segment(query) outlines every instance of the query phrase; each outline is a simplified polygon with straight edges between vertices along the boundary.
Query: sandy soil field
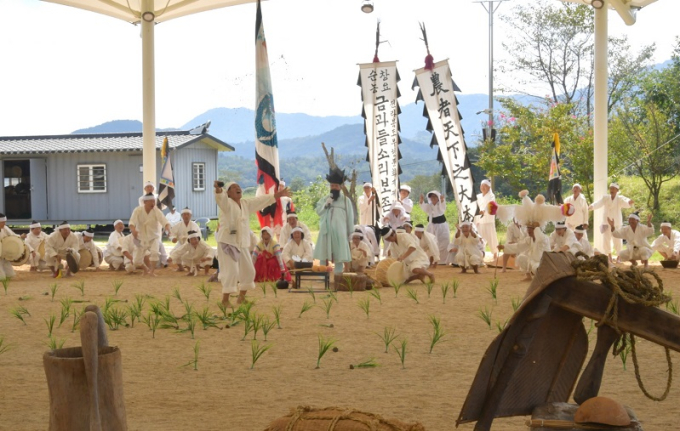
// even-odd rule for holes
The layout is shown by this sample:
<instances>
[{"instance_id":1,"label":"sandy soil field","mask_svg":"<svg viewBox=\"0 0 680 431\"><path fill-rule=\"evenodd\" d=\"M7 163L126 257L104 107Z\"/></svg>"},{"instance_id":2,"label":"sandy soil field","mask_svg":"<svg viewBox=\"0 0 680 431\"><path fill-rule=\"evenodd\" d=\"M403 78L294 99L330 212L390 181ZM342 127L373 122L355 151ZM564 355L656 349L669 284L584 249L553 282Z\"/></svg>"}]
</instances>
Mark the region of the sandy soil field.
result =
<instances>
[{"instance_id":1,"label":"sandy soil field","mask_svg":"<svg viewBox=\"0 0 680 431\"><path fill-rule=\"evenodd\" d=\"M498 335L497 322L502 325L513 313L512 301L523 297L528 285L517 271L500 274L497 303L487 290L495 272L487 267L479 275L459 274L459 270L447 267L436 269L437 283L429 296L425 286L418 282L402 288L396 297L393 288L380 289L382 303L367 292L338 292L328 319L322 305L328 294L293 293L253 290L248 297L256 302L252 312L273 318L273 307L281 306L281 329L271 329L266 343L272 346L251 369L251 333L243 342L243 324L224 329L196 327L195 337L169 329L158 329L154 339L149 328L142 323L109 332L109 342L122 350L124 389L129 430L263 430L271 421L299 405L350 407L409 422L419 421L429 430L452 430L485 348ZM213 315L222 315L217 306L221 293L218 283L207 284L213 289L208 301L198 287L207 277L187 277L168 268L158 271L159 276L152 279L123 273L82 271L72 278L52 280L48 272L32 273L20 266L6 293L0 290L0 337L12 347L0 355L0 430L46 430L49 422L49 397L41 358L48 345L46 318L56 315L54 338L66 347L80 345L78 331L72 332L72 315L58 328L63 299L88 301L72 305L79 310L91 302L103 306L108 297L123 301L112 305L123 309L132 304L137 293L163 300L169 296L174 314L183 316L184 306L172 294L175 289L199 312L208 305ZM601 394L618 400L633 408L647 430L677 430L680 417L680 390L676 384L665 403L648 401L637 387L630 358L624 371L621 359L609 357ZM651 393L661 394L666 384L667 369L663 348L640 339L638 346L643 378ZM387 326L396 328L397 340L408 339L404 368L392 347L387 354L379 336ZM658 272L675 297L680 297L680 270L663 270L659 265ZM338 352L329 351L322 359L320 369L316 369L319 335L337 340ZM431 315L439 317L446 335L430 354ZM495 420L494 430L525 430L525 416ZM439 284L456 278L461 284L455 295L450 291L444 300ZM182 366L193 359L195 342L200 341L198 370ZM376 368L352 369L348 367L373 358L380 366ZM21 305L29 311L24 324L10 312ZM485 307L493 312L491 328L478 315ZM369 317L357 304L363 300L371 300ZM49 294L52 282L59 286L53 302ZM299 317L303 303L313 304L317 304ZM115 296L113 283L117 280L124 282ZM595 344L595 330L589 334L590 350ZM84 281L84 296L73 284ZM418 303L407 294L409 286L417 296ZM262 332L256 336L261 345L265 344ZM473 424L464 424L460 429L473 430ZM672 353L673 362L678 363L678 353ZM150 297L146 302L144 314L149 310Z\"/></svg>"}]
</instances>

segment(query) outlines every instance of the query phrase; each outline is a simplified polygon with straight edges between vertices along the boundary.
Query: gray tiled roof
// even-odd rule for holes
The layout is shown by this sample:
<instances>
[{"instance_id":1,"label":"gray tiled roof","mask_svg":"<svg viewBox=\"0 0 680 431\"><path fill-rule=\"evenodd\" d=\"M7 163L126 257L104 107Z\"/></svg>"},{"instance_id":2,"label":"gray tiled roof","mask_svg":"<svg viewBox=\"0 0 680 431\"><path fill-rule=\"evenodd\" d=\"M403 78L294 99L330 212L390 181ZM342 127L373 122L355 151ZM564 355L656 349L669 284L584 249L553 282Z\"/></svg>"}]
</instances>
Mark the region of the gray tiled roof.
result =
<instances>
[{"instance_id":1,"label":"gray tiled roof","mask_svg":"<svg viewBox=\"0 0 680 431\"><path fill-rule=\"evenodd\" d=\"M0 153L5 155L12 154L36 154L90 152L124 152L139 151L143 150L142 133L116 133L114 134L80 134L10 137L0 137ZM234 151L233 147L207 133L198 134L187 131L172 131L168 132L158 132L156 136L156 148L160 149L166 135L171 149L177 148L201 141L214 147L220 151Z\"/></svg>"}]
</instances>

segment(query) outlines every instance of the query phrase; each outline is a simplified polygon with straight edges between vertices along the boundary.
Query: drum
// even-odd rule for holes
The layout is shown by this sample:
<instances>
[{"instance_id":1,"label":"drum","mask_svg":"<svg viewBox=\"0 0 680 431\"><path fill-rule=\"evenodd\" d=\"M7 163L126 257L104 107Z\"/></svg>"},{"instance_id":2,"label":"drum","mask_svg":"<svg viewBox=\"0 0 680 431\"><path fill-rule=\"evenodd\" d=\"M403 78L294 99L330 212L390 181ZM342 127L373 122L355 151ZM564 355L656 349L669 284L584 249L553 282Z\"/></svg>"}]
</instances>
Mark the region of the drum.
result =
<instances>
[{"instance_id":1,"label":"drum","mask_svg":"<svg viewBox=\"0 0 680 431\"><path fill-rule=\"evenodd\" d=\"M66 257L65 258L67 262L70 272L74 274L78 272L80 268L79 267L78 263L72 253L70 251L66 253Z\"/></svg>"},{"instance_id":2,"label":"drum","mask_svg":"<svg viewBox=\"0 0 680 431\"><path fill-rule=\"evenodd\" d=\"M389 280L388 282L387 272L391 265L397 261L395 259L388 258L380 261L376 267L375 278L381 285L386 287L390 287Z\"/></svg>"},{"instance_id":3,"label":"drum","mask_svg":"<svg viewBox=\"0 0 680 431\"><path fill-rule=\"evenodd\" d=\"M362 291L366 290L367 281L367 277L365 274L357 273L343 273L342 276L335 276L334 280L335 282L335 289L338 291Z\"/></svg>"},{"instance_id":4,"label":"drum","mask_svg":"<svg viewBox=\"0 0 680 431\"><path fill-rule=\"evenodd\" d=\"M10 262L14 266L20 266L25 264L28 260L30 256L30 251L29 247L25 244L24 245L23 255L16 260Z\"/></svg>"},{"instance_id":5,"label":"drum","mask_svg":"<svg viewBox=\"0 0 680 431\"><path fill-rule=\"evenodd\" d=\"M20 237L16 236L9 236L2 239L2 258L3 258L9 261L13 261L21 258L24 251L24 244Z\"/></svg>"},{"instance_id":6,"label":"drum","mask_svg":"<svg viewBox=\"0 0 680 431\"><path fill-rule=\"evenodd\" d=\"M80 256L80 260L78 264L79 269L82 270L92 265L92 261L93 261L91 252L89 250L85 249L80 249L79 252Z\"/></svg>"},{"instance_id":7,"label":"drum","mask_svg":"<svg viewBox=\"0 0 680 431\"><path fill-rule=\"evenodd\" d=\"M41 241L39 246L38 247L37 253L39 254L40 258L40 260L45 260L45 240Z\"/></svg>"},{"instance_id":8,"label":"drum","mask_svg":"<svg viewBox=\"0 0 680 431\"><path fill-rule=\"evenodd\" d=\"M396 261L391 264L387 271L387 280L390 285L398 285L403 284L406 279L404 275L404 263L402 262Z\"/></svg>"}]
</instances>

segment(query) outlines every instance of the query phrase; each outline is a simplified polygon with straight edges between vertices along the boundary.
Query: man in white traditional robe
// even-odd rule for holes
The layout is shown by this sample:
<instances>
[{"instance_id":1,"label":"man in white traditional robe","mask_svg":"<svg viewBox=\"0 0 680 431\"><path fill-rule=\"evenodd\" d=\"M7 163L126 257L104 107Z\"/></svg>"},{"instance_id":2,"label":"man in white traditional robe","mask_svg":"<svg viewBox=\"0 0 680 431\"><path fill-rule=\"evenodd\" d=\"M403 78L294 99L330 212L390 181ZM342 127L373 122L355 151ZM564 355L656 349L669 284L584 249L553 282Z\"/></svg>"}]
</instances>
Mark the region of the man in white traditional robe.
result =
<instances>
[{"instance_id":1,"label":"man in white traditional robe","mask_svg":"<svg viewBox=\"0 0 680 431\"><path fill-rule=\"evenodd\" d=\"M367 182L363 184L363 189L364 193L358 197L359 217L361 225L367 225L371 226L376 224L378 220L376 216L377 195L376 191L373 187L372 183Z\"/></svg>"},{"instance_id":2,"label":"man in white traditional robe","mask_svg":"<svg viewBox=\"0 0 680 431\"><path fill-rule=\"evenodd\" d=\"M575 254L579 249L576 238L572 230L568 228L564 220L559 222L555 223L555 229L551 234L549 238L551 251L556 252L568 252Z\"/></svg>"},{"instance_id":3,"label":"man in white traditional robe","mask_svg":"<svg viewBox=\"0 0 680 431\"><path fill-rule=\"evenodd\" d=\"M679 260L680 256L680 232L671 228L673 227L670 222L665 221L660 224L661 235L655 239L651 246L653 250L659 252L665 260Z\"/></svg>"},{"instance_id":4,"label":"man in white traditional robe","mask_svg":"<svg viewBox=\"0 0 680 431\"><path fill-rule=\"evenodd\" d=\"M150 194L153 194L156 203L159 195L155 193L155 186L153 182L147 181L144 186L144 194L141 195L138 200L139 206L144 206L144 198ZM159 244L159 261L161 266L167 266L167 253L164 245L162 239L163 233L163 229L161 226L159 229L159 236L160 240L158 246Z\"/></svg>"},{"instance_id":5,"label":"man in white traditional robe","mask_svg":"<svg viewBox=\"0 0 680 431\"><path fill-rule=\"evenodd\" d=\"M410 196L411 191L411 187L405 184L400 186L399 193L399 201L404 209L405 213L408 215L410 215L413 209L414 204Z\"/></svg>"},{"instance_id":6,"label":"man in white traditional robe","mask_svg":"<svg viewBox=\"0 0 680 431\"><path fill-rule=\"evenodd\" d=\"M80 260L79 247L79 240L71 231L69 223L64 220L53 233L48 236L45 247L46 251L46 258L47 264L52 271L52 277L55 278L61 276L60 267L62 260L66 260L66 254L70 253L77 264ZM65 268L64 276L69 278L74 269L67 265Z\"/></svg>"},{"instance_id":7,"label":"man in white traditional robe","mask_svg":"<svg viewBox=\"0 0 680 431\"><path fill-rule=\"evenodd\" d=\"M406 214L402 205L398 202L393 202L383 220L383 226L388 226L395 230L401 227L407 219Z\"/></svg>"},{"instance_id":8,"label":"man in white traditional robe","mask_svg":"<svg viewBox=\"0 0 680 431\"><path fill-rule=\"evenodd\" d=\"M652 218L652 214L648 214L647 226L641 225L639 216L635 213L631 213L628 218L629 225L618 228L615 227L615 221L610 218L606 219L609 224L611 233L614 238L626 239L626 249L621 251L619 255L620 260L625 261L630 261L632 265L637 265L637 260L641 260L645 269L648 268L648 259L652 256L653 252L651 245L647 242L647 237L654 234L654 228L651 222Z\"/></svg>"},{"instance_id":9,"label":"man in white traditional robe","mask_svg":"<svg viewBox=\"0 0 680 431\"><path fill-rule=\"evenodd\" d=\"M283 248L282 254L282 258L286 265L290 269L295 268L295 262L313 262L313 250L310 242L306 240L306 235L304 231L301 227L295 227L291 232L290 239Z\"/></svg>"},{"instance_id":10,"label":"man in white traditional robe","mask_svg":"<svg viewBox=\"0 0 680 431\"><path fill-rule=\"evenodd\" d=\"M229 300L231 294L238 292L238 305L244 302L247 291L255 288L255 270L249 249L251 245L251 232L249 224L250 215L255 213L275 203L277 199L283 196L291 196L288 188L281 189L272 194L266 194L250 198L242 198L242 188L234 182L224 184L215 180L215 199L219 209L218 214L220 227L217 233L217 254L219 265L219 274L218 278L222 285L222 303L228 307L233 307Z\"/></svg>"},{"instance_id":11,"label":"man in white traditional robe","mask_svg":"<svg viewBox=\"0 0 680 431\"><path fill-rule=\"evenodd\" d=\"M436 237L439 250L440 259L439 263L444 264L447 256L450 237L450 230L445 215L446 208L445 197L438 192L433 190L427 194L428 203L421 194L419 202L422 209L428 216L428 224L426 231L433 234Z\"/></svg>"},{"instance_id":12,"label":"man in white traditional robe","mask_svg":"<svg viewBox=\"0 0 680 431\"><path fill-rule=\"evenodd\" d=\"M141 242L139 238L139 232L136 230L130 233L129 235L125 236L121 242L122 248L122 253L124 258L123 263L128 274L134 273L137 269L141 269L146 273L151 265L149 258L150 254L150 250L144 250L141 246Z\"/></svg>"},{"instance_id":13,"label":"man in white traditional robe","mask_svg":"<svg viewBox=\"0 0 680 431\"><path fill-rule=\"evenodd\" d=\"M173 226L180 222L182 219L181 215L178 211L177 213L175 206L171 206L168 212L165 216L169 223Z\"/></svg>"},{"instance_id":14,"label":"man in white traditional robe","mask_svg":"<svg viewBox=\"0 0 680 431\"><path fill-rule=\"evenodd\" d=\"M114 270L124 270L124 260L122 240L126 237L123 233L125 226L122 220L119 219L114 222L114 230L110 235L107 243L103 251L103 258L105 262L109 264L109 269Z\"/></svg>"},{"instance_id":15,"label":"man in white traditional robe","mask_svg":"<svg viewBox=\"0 0 680 431\"><path fill-rule=\"evenodd\" d=\"M176 246L181 246L186 243L190 231L200 232L200 228L192 219L192 211L187 207L181 211L181 221L171 227L169 237Z\"/></svg>"},{"instance_id":16,"label":"man in white traditional robe","mask_svg":"<svg viewBox=\"0 0 680 431\"><path fill-rule=\"evenodd\" d=\"M475 273L479 273L478 267L483 263L484 255L480 248L480 238L472 230L472 223L468 221L463 221L458 227L453 243L457 249L454 263L458 265L461 269L461 273L466 273L468 268L472 268Z\"/></svg>"},{"instance_id":17,"label":"man in white traditional robe","mask_svg":"<svg viewBox=\"0 0 680 431\"><path fill-rule=\"evenodd\" d=\"M404 275L405 283L418 279L424 283L426 275L429 279L430 283L434 283L435 279L434 275L428 271L429 263L429 259L426 254L419 245L417 240L413 235L406 233L398 233L393 229L386 227L381 232L384 240L391 243L390 250L393 256L396 260L404 263Z\"/></svg>"},{"instance_id":18,"label":"man in white traditional robe","mask_svg":"<svg viewBox=\"0 0 680 431\"><path fill-rule=\"evenodd\" d=\"M30 271L34 272L40 270L47 269L47 263L43 256L42 258L39 251L41 243L44 243L47 239L48 235L43 231L39 222L33 221L29 226L30 231L25 238L25 242L29 247L31 251L28 262L30 266Z\"/></svg>"},{"instance_id":19,"label":"man in white traditional robe","mask_svg":"<svg viewBox=\"0 0 680 431\"><path fill-rule=\"evenodd\" d=\"M506 232L506 244L515 244L519 242L524 234L521 229L521 225L514 219L508 224ZM503 266L501 272L505 274L510 257L515 257L516 259L516 254L511 254L506 251L503 254ZM516 266L516 260L515 262L515 268Z\"/></svg>"},{"instance_id":20,"label":"man in white traditional robe","mask_svg":"<svg viewBox=\"0 0 680 431\"><path fill-rule=\"evenodd\" d=\"M479 234L486 242L489 247L495 261L496 257L497 259L498 251L497 247L498 243L495 221L495 215L490 214L487 210L490 202L495 201L495 195L491 189L491 183L488 179L484 179L479 186L482 193L477 194L477 201L479 208L480 214L475 217L475 223Z\"/></svg>"},{"instance_id":21,"label":"man in white traditional robe","mask_svg":"<svg viewBox=\"0 0 680 431\"><path fill-rule=\"evenodd\" d=\"M635 201L619 194L619 185L616 183L612 183L609 188L610 194L604 196L589 206L589 210L603 209L603 223L599 228L603 234L602 237L601 251L609 256L610 262L613 262L611 253L613 240L613 246L618 256L622 249L622 240L619 238L613 238L609 225L604 223L611 218L614 222L616 229L621 228L623 221L621 209L631 208Z\"/></svg>"},{"instance_id":22,"label":"man in white traditional robe","mask_svg":"<svg viewBox=\"0 0 680 431\"><path fill-rule=\"evenodd\" d=\"M517 262L521 270L525 273L525 278L521 281L530 281L535 273L539 265L544 252L550 252L550 247L549 238L544 234L539 226L539 223L530 221L526 223L526 231L527 235L523 237L520 241L514 244L499 245L499 250L504 250L508 253L517 255Z\"/></svg>"},{"instance_id":23,"label":"man in white traditional robe","mask_svg":"<svg viewBox=\"0 0 680 431\"><path fill-rule=\"evenodd\" d=\"M345 263L345 272L363 273L368 264L369 260L372 255L372 251L366 242L364 242L364 236L362 231L354 231L350 236L349 240L350 244L351 262Z\"/></svg>"},{"instance_id":24,"label":"man in white traditional robe","mask_svg":"<svg viewBox=\"0 0 680 431\"><path fill-rule=\"evenodd\" d=\"M11 262L1 257L1 252L0 255L0 280L13 277L15 276L15 272L11 263ZM6 215L0 212L0 243L5 237L12 236L21 237L16 234L6 225L7 219Z\"/></svg>"},{"instance_id":25,"label":"man in white traditional robe","mask_svg":"<svg viewBox=\"0 0 680 431\"><path fill-rule=\"evenodd\" d=\"M166 232L170 230L170 225L162 212L156 205L156 198L151 192L145 196L143 201L144 205L135 208L130 218L129 227L131 231L137 231L140 243L138 252L149 252L150 268L145 271L144 275L155 276L155 269L159 259L159 253L162 236L162 231L164 228Z\"/></svg>"},{"instance_id":26,"label":"man in white traditional robe","mask_svg":"<svg viewBox=\"0 0 680 431\"><path fill-rule=\"evenodd\" d=\"M168 260L168 264L177 263L178 266L183 266L189 269L187 276L197 276L200 269L204 269L204 275L208 275L214 256L214 250L204 241L202 241L200 231L193 230L188 232L187 239L184 244L175 246Z\"/></svg>"},{"instance_id":27,"label":"man in white traditional robe","mask_svg":"<svg viewBox=\"0 0 680 431\"><path fill-rule=\"evenodd\" d=\"M586 235L587 231L585 226L579 224L574 230L574 234L577 241L577 247L579 251L585 254L589 257L594 256L594 251Z\"/></svg>"},{"instance_id":28,"label":"man in white traditional robe","mask_svg":"<svg viewBox=\"0 0 680 431\"><path fill-rule=\"evenodd\" d=\"M420 246L427 255L429 259L431 268L436 268L440 259L438 244L434 235L426 231L423 224L417 224L413 230L413 234L418 240ZM406 229L407 233L412 233L407 229Z\"/></svg>"},{"instance_id":29,"label":"man in white traditional robe","mask_svg":"<svg viewBox=\"0 0 680 431\"><path fill-rule=\"evenodd\" d=\"M313 245L311 233L307 225L298 219L297 213L293 212L287 213L287 220L286 224L282 227L281 232L279 244L283 247L291 240L291 234L294 229L298 227L303 231L305 239L310 245L313 250Z\"/></svg>"},{"instance_id":30,"label":"man in white traditional robe","mask_svg":"<svg viewBox=\"0 0 680 431\"><path fill-rule=\"evenodd\" d=\"M78 232L74 234L78 239L79 243L79 251L86 250L90 252L92 256L92 261L90 266L95 268L95 271L99 271L101 263L100 258L101 249L95 244L93 240L94 236L94 231L90 229L82 232Z\"/></svg>"},{"instance_id":31,"label":"man in white traditional robe","mask_svg":"<svg viewBox=\"0 0 680 431\"><path fill-rule=\"evenodd\" d=\"M587 229L589 224L589 217L588 204L586 199L582 192L582 188L580 184L577 183L573 185L572 190L573 194L564 200L564 204L570 204L574 206L574 214L566 218L566 224L569 229L573 230L580 225ZM586 236L587 238L587 231Z\"/></svg>"},{"instance_id":32,"label":"man in white traditional robe","mask_svg":"<svg viewBox=\"0 0 680 431\"><path fill-rule=\"evenodd\" d=\"M376 236L375 230L372 226L358 225L354 225L354 231L358 231L362 232L364 236L363 240L369 247L372 251L372 255L369 257L368 266L372 265L379 259L380 253L380 243Z\"/></svg>"}]
</instances>

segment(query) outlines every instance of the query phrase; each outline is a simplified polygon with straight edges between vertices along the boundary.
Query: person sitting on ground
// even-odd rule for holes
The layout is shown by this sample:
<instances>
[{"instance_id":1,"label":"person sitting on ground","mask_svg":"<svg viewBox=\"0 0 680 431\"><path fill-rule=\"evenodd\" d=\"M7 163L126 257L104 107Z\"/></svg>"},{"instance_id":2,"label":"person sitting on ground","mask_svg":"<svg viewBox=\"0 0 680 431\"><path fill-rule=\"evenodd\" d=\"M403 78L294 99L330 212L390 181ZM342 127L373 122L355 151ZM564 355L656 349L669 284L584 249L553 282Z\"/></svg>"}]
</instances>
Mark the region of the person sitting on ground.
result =
<instances>
[{"instance_id":1,"label":"person sitting on ground","mask_svg":"<svg viewBox=\"0 0 680 431\"><path fill-rule=\"evenodd\" d=\"M168 260L168 265L176 262L178 266L182 266L187 267L189 271L187 276L194 276L198 275L198 271L202 268L204 269L204 274L208 275L215 253L213 249L204 241L202 241L200 231L191 230L188 233L186 242L182 245L175 246Z\"/></svg>"},{"instance_id":2,"label":"person sitting on ground","mask_svg":"<svg viewBox=\"0 0 680 431\"><path fill-rule=\"evenodd\" d=\"M506 244L515 244L519 242L523 235L520 224L513 218L512 222L510 222L507 228L506 233ZM507 253L503 253L503 264L501 272L505 273L509 259L512 257L516 258L516 255L512 254L505 252Z\"/></svg>"},{"instance_id":3,"label":"person sitting on ground","mask_svg":"<svg viewBox=\"0 0 680 431\"><path fill-rule=\"evenodd\" d=\"M560 221L555 224L555 229L549 238L551 251L556 252L568 252L575 254L579 249L576 238L573 232L569 229L564 221Z\"/></svg>"},{"instance_id":4,"label":"person sitting on ground","mask_svg":"<svg viewBox=\"0 0 680 431\"><path fill-rule=\"evenodd\" d=\"M404 278L406 283L417 279L424 283L426 275L433 284L435 281L435 277L428 269L430 263L427 255L419 245L417 240L413 235L406 233L397 233L395 230L385 226L380 232L384 240L391 243L390 249L392 254L398 262L404 262Z\"/></svg>"},{"instance_id":5,"label":"person sitting on ground","mask_svg":"<svg viewBox=\"0 0 680 431\"><path fill-rule=\"evenodd\" d=\"M577 225L574 231L574 234L577 242L576 245L579 251L585 254L589 257L591 257L595 254L592 246L588 240L586 232L587 232L587 228L583 225Z\"/></svg>"},{"instance_id":6,"label":"person sitting on ground","mask_svg":"<svg viewBox=\"0 0 680 431\"><path fill-rule=\"evenodd\" d=\"M275 281L285 274L284 278L289 281L291 280L290 274L286 271L286 267L283 261L281 253L281 248L278 242L273 238L273 230L267 226L261 229L261 238L252 254L255 270L255 282L264 282Z\"/></svg>"},{"instance_id":7,"label":"person sitting on ground","mask_svg":"<svg viewBox=\"0 0 680 431\"><path fill-rule=\"evenodd\" d=\"M455 263L461 268L461 273L466 273L468 268L472 268L475 273L479 273L478 267L483 263L484 255L480 249L480 243L479 236L472 231L472 223L469 221L463 221L457 228L453 243L457 247L457 251L455 259Z\"/></svg>"},{"instance_id":8,"label":"person sitting on ground","mask_svg":"<svg viewBox=\"0 0 680 431\"><path fill-rule=\"evenodd\" d=\"M429 259L430 263L430 268L436 268L439 261L440 261L439 250L436 240L435 236L428 232L426 232L423 224L417 224L413 231L413 235L417 238L420 246L427 255ZM408 230L407 228L407 233L412 233Z\"/></svg>"},{"instance_id":9,"label":"person sitting on ground","mask_svg":"<svg viewBox=\"0 0 680 431\"><path fill-rule=\"evenodd\" d=\"M651 246L652 249L660 253L664 260L679 260L680 254L680 232L671 228L673 227L670 222L665 221L660 224L661 235L655 239Z\"/></svg>"},{"instance_id":10,"label":"person sitting on ground","mask_svg":"<svg viewBox=\"0 0 680 431\"><path fill-rule=\"evenodd\" d=\"M351 262L345 262L345 272L356 273L363 273L368 264L369 259L373 252L364 240L364 236L362 231L354 231L350 236L349 240L350 242Z\"/></svg>"},{"instance_id":11,"label":"person sitting on ground","mask_svg":"<svg viewBox=\"0 0 680 431\"><path fill-rule=\"evenodd\" d=\"M122 220L119 219L114 222L114 231L110 234L109 239L103 253L103 258L105 262L109 264L109 270L123 270L125 266L124 264L123 245L122 243L125 237L123 233L125 226Z\"/></svg>"},{"instance_id":12,"label":"person sitting on ground","mask_svg":"<svg viewBox=\"0 0 680 431\"><path fill-rule=\"evenodd\" d=\"M623 226L617 229L615 226L615 220L611 218L607 218L611 231L611 235L615 238L626 239L626 249L621 251L619 256L622 261L630 261L633 266L637 265L637 260L641 260L645 269L648 268L648 261L653 253L651 246L647 241L647 237L654 234L654 228L651 222L653 216L651 213L648 215L647 226L641 225L639 215L633 211L628 218L629 226Z\"/></svg>"},{"instance_id":13,"label":"person sitting on ground","mask_svg":"<svg viewBox=\"0 0 680 431\"><path fill-rule=\"evenodd\" d=\"M531 281L540 263L543 253L550 251L549 238L542 231L538 222L530 221L526 223L526 235L518 242L514 244L499 245L499 250L506 250L508 253L517 255L517 263L522 271L525 273L525 278L521 281Z\"/></svg>"},{"instance_id":14,"label":"person sitting on ground","mask_svg":"<svg viewBox=\"0 0 680 431\"><path fill-rule=\"evenodd\" d=\"M295 268L295 262L313 262L313 251L309 242L304 238L306 237L304 231L301 227L295 227L290 234L291 238L285 245L282 252L282 259L288 268Z\"/></svg>"},{"instance_id":15,"label":"person sitting on ground","mask_svg":"<svg viewBox=\"0 0 680 431\"><path fill-rule=\"evenodd\" d=\"M305 240L309 243L312 248L314 247L312 241L311 233L309 229L305 223L299 221L298 216L295 212L289 212L287 215L287 223L281 229L281 243L284 247L291 239L291 234L294 229L299 227L303 231Z\"/></svg>"},{"instance_id":16,"label":"person sitting on ground","mask_svg":"<svg viewBox=\"0 0 680 431\"><path fill-rule=\"evenodd\" d=\"M11 262L1 257L1 252L0 255L0 280L8 279L15 276L15 272L11 263ZM16 234L6 225L7 219L6 214L0 213L0 241L6 237L13 236L20 236Z\"/></svg>"},{"instance_id":17,"label":"person sitting on ground","mask_svg":"<svg viewBox=\"0 0 680 431\"><path fill-rule=\"evenodd\" d=\"M33 221L29 226L30 231L25 239L25 244L28 245L31 251L29 258L30 271L33 272L47 268L46 260L39 253L40 244L47 240L48 235L43 231L39 222Z\"/></svg>"},{"instance_id":18,"label":"person sitting on ground","mask_svg":"<svg viewBox=\"0 0 680 431\"><path fill-rule=\"evenodd\" d=\"M79 251L85 250L89 251L92 257L92 261L89 267L94 267L95 271L99 271L101 263L100 256L103 254L100 248L95 244L93 240L94 236L94 231L91 229L87 229L86 231L74 233L78 239L79 243Z\"/></svg>"},{"instance_id":19,"label":"person sitting on ground","mask_svg":"<svg viewBox=\"0 0 680 431\"><path fill-rule=\"evenodd\" d=\"M67 221L63 221L52 234L49 235L46 241L46 258L47 264L52 271L52 277L57 278L62 276L70 277L73 271L79 270L71 267L67 264L62 275L60 268L62 265L62 261L66 259L67 253L71 254L76 264L80 261L79 246L79 239L71 232L70 225Z\"/></svg>"}]
</instances>

